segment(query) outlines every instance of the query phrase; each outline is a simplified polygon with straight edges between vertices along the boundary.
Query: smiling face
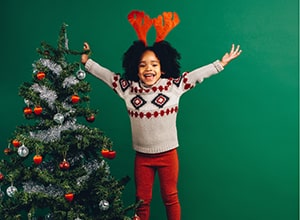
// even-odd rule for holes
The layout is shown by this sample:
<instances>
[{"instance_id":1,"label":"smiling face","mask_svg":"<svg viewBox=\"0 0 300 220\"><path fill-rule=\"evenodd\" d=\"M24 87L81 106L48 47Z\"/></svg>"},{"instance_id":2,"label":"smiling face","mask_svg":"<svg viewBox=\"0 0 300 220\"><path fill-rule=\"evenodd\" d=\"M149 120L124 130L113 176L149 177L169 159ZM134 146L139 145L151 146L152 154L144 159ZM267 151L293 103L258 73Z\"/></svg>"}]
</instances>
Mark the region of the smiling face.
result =
<instances>
[{"instance_id":1,"label":"smiling face","mask_svg":"<svg viewBox=\"0 0 300 220\"><path fill-rule=\"evenodd\" d=\"M153 51L149 50L147 50L142 54L138 69L138 76L141 81L147 86L151 86L155 84L160 78L162 73L161 71L161 67L159 59L157 57Z\"/></svg>"}]
</instances>

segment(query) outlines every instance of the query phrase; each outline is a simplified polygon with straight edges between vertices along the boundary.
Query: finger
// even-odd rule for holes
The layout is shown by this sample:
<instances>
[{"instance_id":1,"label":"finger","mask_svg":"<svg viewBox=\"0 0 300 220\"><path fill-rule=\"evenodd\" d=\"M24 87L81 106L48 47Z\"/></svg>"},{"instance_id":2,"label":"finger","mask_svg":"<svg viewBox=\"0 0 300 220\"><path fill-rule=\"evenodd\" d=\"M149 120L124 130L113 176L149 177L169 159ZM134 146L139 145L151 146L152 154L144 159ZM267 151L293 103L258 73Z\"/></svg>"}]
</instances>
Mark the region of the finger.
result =
<instances>
[{"instance_id":1,"label":"finger","mask_svg":"<svg viewBox=\"0 0 300 220\"><path fill-rule=\"evenodd\" d=\"M235 46L236 45L232 44L230 53L232 54L234 51Z\"/></svg>"},{"instance_id":2,"label":"finger","mask_svg":"<svg viewBox=\"0 0 300 220\"><path fill-rule=\"evenodd\" d=\"M84 42L84 44L83 49L86 50L90 50L89 44L86 42Z\"/></svg>"},{"instance_id":3,"label":"finger","mask_svg":"<svg viewBox=\"0 0 300 220\"><path fill-rule=\"evenodd\" d=\"M240 45L238 45L235 50L234 53L239 53L240 49Z\"/></svg>"}]
</instances>

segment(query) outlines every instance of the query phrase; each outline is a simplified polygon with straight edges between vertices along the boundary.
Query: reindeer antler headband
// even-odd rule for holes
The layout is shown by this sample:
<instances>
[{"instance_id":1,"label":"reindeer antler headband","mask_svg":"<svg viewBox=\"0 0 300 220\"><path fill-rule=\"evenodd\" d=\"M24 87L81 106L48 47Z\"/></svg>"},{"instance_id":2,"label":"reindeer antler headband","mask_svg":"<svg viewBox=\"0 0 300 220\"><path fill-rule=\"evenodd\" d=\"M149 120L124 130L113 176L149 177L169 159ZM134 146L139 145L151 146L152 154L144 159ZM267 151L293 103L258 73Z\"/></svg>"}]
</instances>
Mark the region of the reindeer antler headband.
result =
<instances>
[{"instance_id":1,"label":"reindeer antler headband","mask_svg":"<svg viewBox=\"0 0 300 220\"><path fill-rule=\"evenodd\" d=\"M151 19L149 16L142 11L132 10L128 15L128 20L135 30L139 40L143 41L146 46L147 44L147 34L152 25L153 25L156 31L156 38L155 42L159 42L164 40L168 34L180 21L178 16L176 12L164 12L156 18Z\"/></svg>"}]
</instances>

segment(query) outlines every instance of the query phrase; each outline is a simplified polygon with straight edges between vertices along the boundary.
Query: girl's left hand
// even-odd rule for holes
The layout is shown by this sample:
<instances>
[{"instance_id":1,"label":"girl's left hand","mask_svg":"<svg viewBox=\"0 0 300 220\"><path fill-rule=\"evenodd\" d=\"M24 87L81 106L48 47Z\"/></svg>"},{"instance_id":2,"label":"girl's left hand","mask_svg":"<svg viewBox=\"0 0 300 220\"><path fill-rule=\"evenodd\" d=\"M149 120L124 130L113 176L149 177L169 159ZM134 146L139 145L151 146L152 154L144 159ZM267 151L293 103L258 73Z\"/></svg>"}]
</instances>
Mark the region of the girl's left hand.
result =
<instances>
[{"instance_id":1,"label":"girl's left hand","mask_svg":"<svg viewBox=\"0 0 300 220\"><path fill-rule=\"evenodd\" d=\"M240 45L237 45L236 49L234 44L232 44L231 50L230 52L225 54L222 58L221 63L223 67L225 66L231 61L236 58L241 54L242 50L240 50Z\"/></svg>"}]
</instances>

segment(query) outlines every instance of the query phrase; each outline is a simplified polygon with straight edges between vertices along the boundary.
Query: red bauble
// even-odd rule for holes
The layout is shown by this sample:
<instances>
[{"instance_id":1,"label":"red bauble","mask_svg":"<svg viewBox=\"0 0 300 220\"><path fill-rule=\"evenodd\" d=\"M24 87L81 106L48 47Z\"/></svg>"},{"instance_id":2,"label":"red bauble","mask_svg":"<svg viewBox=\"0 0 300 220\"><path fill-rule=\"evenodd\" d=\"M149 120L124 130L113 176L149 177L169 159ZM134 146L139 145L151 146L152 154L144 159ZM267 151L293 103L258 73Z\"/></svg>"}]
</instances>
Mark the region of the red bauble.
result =
<instances>
[{"instance_id":1,"label":"red bauble","mask_svg":"<svg viewBox=\"0 0 300 220\"><path fill-rule=\"evenodd\" d=\"M62 170L66 170L70 168L70 166L69 162L65 161L67 160L65 159L59 164L59 168Z\"/></svg>"},{"instance_id":2,"label":"red bauble","mask_svg":"<svg viewBox=\"0 0 300 220\"><path fill-rule=\"evenodd\" d=\"M71 202L74 198L74 194L72 193L66 193L64 196L67 201Z\"/></svg>"},{"instance_id":3,"label":"red bauble","mask_svg":"<svg viewBox=\"0 0 300 220\"><path fill-rule=\"evenodd\" d=\"M116 151L109 151L108 154L107 158L110 159L114 159L116 156Z\"/></svg>"},{"instance_id":4,"label":"red bauble","mask_svg":"<svg viewBox=\"0 0 300 220\"><path fill-rule=\"evenodd\" d=\"M41 80L45 78L46 74L43 72L38 72L36 76L39 80Z\"/></svg>"},{"instance_id":5,"label":"red bauble","mask_svg":"<svg viewBox=\"0 0 300 220\"><path fill-rule=\"evenodd\" d=\"M42 112L43 108L41 106L37 106L34 108L34 112L36 115L40 115Z\"/></svg>"},{"instance_id":6,"label":"red bauble","mask_svg":"<svg viewBox=\"0 0 300 220\"><path fill-rule=\"evenodd\" d=\"M93 114L89 115L91 116L86 117L86 120L89 122L93 122L95 119L95 115Z\"/></svg>"},{"instance_id":7,"label":"red bauble","mask_svg":"<svg viewBox=\"0 0 300 220\"><path fill-rule=\"evenodd\" d=\"M77 95L72 95L71 100L72 103L75 104L79 102L80 101L80 97Z\"/></svg>"},{"instance_id":8,"label":"red bauble","mask_svg":"<svg viewBox=\"0 0 300 220\"><path fill-rule=\"evenodd\" d=\"M107 149L103 149L102 148L101 153L104 158L107 158L108 156L109 150Z\"/></svg>"},{"instance_id":9,"label":"red bauble","mask_svg":"<svg viewBox=\"0 0 300 220\"><path fill-rule=\"evenodd\" d=\"M3 181L4 180L4 176L0 171L0 181Z\"/></svg>"},{"instance_id":10,"label":"red bauble","mask_svg":"<svg viewBox=\"0 0 300 220\"><path fill-rule=\"evenodd\" d=\"M18 148L21 144L21 142L15 139L11 141L13 142L12 143L14 147Z\"/></svg>"},{"instance_id":11,"label":"red bauble","mask_svg":"<svg viewBox=\"0 0 300 220\"><path fill-rule=\"evenodd\" d=\"M141 220L139 216L135 214L135 215L132 220Z\"/></svg>"},{"instance_id":12,"label":"red bauble","mask_svg":"<svg viewBox=\"0 0 300 220\"><path fill-rule=\"evenodd\" d=\"M8 147L9 148L5 148L4 151L5 154L8 155L12 153L12 149Z\"/></svg>"},{"instance_id":13,"label":"red bauble","mask_svg":"<svg viewBox=\"0 0 300 220\"><path fill-rule=\"evenodd\" d=\"M35 155L33 158L34 163L38 165L42 163L43 157L40 155Z\"/></svg>"},{"instance_id":14,"label":"red bauble","mask_svg":"<svg viewBox=\"0 0 300 220\"><path fill-rule=\"evenodd\" d=\"M28 107L25 107L23 110L23 111L25 115L29 115L32 114L32 109Z\"/></svg>"}]
</instances>

